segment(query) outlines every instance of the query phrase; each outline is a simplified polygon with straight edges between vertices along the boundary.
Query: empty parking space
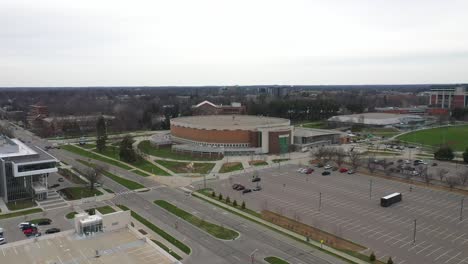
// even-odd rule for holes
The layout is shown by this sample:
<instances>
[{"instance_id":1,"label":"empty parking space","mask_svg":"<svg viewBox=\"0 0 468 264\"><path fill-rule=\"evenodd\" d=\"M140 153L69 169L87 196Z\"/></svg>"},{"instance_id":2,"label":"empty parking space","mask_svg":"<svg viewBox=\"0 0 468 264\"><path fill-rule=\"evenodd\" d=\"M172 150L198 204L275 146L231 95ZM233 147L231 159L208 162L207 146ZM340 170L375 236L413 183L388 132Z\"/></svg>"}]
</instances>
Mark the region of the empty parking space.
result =
<instances>
[{"instance_id":1,"label":"empty parking space","mask_svg":"<svg viewBox=\"0 0 468 264\"><path fill-rule=\"evenodd\" d=\"M232 190L231 185L236 182L252 188L257 185L251 182L251 174L234 176L230 179L218 182L214 186L215 190L239 201L245 200L248 206L257 210L267 209L293 218L298 217L303 222L355 241L372 249L382 259L390 256L398 263L438 263L457 264L468 263L468 221L460 220L461 199L463 195L411 186L404 183L356 174L351 175L332 172L330 176L321 176L322 168L309 175L296 172L298 167L290 165L279 168L272 168L259 171L263 190L246 194ZM403 193L403 201L387 208L380 207L380 198L395 192ZM413 236L416 225L416 237Z\"/></svg>"}]
</instances>

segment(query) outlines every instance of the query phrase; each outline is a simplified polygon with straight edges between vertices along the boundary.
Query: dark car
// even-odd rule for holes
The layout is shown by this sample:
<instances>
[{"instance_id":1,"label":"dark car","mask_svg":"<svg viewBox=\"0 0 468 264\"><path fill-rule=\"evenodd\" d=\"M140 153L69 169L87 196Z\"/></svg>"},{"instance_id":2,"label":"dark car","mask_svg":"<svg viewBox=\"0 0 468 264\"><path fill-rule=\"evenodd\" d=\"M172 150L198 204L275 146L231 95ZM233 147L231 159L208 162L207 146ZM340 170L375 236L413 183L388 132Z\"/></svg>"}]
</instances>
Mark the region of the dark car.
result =
<instances>
[{"instance_id":1,"label":"dark car","mask_svg":"<svg viewBox=\"0 0 468 264\"><path fill-rule=\"evenodd\" d=\"M60 186L60 184L54 184L48 187L52 188L55 188Z\"/></svg>"},{"instance_id":2,"label":"dark car","mask_svg":"<svg viewBox=\"0 0 468 264\"><path fill-rule=\"evenodd\" d=\"M50 228L49 230L48 228L45 232L46 234L50 234L57 233L61 231L59 228Z\"/></svg>"},{"instance_id":3,"label":"dark car","mask_svg":"<svg viewBox=\"0 0 468 264\"><path fill-rule=\"evenodd\" d=\"M237 190L243 190L246 188L244 186L239 184L236 189Z\"/></svg>"},{"instance_id":4,"label":"dark car","mask_svg":"<svg viewBox=\"0 0 468 264\"><path fill-rule=\"evenodd\" d=\"M324 171L323 173L322 171L322 176L326 176L331 174L331 172L329 171Z\"/></svg>"},{"instance_id":5,"label":"dark car","mask_svg":"<svg viewBox=\"0 0 468 264\"><path fill-rule=\"evenodd\" d=\"M433 164L432 162L432 166L437 166L438 164L434 162Z\"/></svg>"},{"instance_id":6,"label":"dark car","mask_svg":"<svg viewBox=\"0 0 468 264\"><path fill-rule=\"evenodd\" d=\"M245 188L242 192L243 194L252 192L252 190L248 188Z\"/></svg>"},{"instance_id":7,"label":"dark car","mask_svg":"<svg viewBox=\"0 0 468 264\"><path fill-rule=\"evenodd\" d=\"M50 225L52 221L53 220L48 219L44 219L40 221L36 224L41 225Z\"/></svg>"},{"instance_id":8,"label":"dark car","mask_svg":"<svg viewBox=\"0 0 468 264\"><path fill-rule=\"evenodd\" d=\"M252 190L255 191L260 191L262 189L261 186L257 186Z\"/></svg>"},{"instance_id":9,"label":"dark car","mask_svg":"<svg viewBox=\"0 0 468 264\"><path fill-rule=\"evenodd\" d=\"M252 182L260 182L261 180L261 178L257 177L256 177L252 179Z\"/></svg>"},{"instance_id":10,"label":"dark car","mask_svg":"<svg viewBox=\"0 0 468 264\"><path fill-rule=\"evenodd\" d=\"M233 184L232 187L232 189L237 190L237 187L240 185L238 184Z\"/></svg>"},{"instance_id":11,"label":"dark car","mask_svg":"<svg viewBox=\"0 0 468 264\"><path fill-rule=\"evenodd\" d=\"M62 178L58 178L58 182L64 182L64 179Z\"/></svg>"}]
</instances>

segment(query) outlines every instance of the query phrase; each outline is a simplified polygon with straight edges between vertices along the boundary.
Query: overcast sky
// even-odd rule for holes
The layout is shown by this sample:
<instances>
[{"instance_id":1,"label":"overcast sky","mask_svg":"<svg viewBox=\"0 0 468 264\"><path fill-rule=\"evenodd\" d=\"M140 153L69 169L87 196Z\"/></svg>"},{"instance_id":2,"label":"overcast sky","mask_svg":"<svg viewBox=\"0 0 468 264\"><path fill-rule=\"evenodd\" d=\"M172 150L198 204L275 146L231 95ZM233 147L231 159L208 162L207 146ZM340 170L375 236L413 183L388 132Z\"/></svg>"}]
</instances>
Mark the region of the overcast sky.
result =
<instances>
[{"instance_id":1,"label":"overcast sky","mask_svg":"<svg viewBox=\"0 0 468 264\"><path fill-rule=\"evenodd\" d=\"M468 82L468 1L464 0L232 0L126 0L0 0L0 86L102 86L125 85L206 85L291 84L385 84L408 83L455 83Z\"/></svg>"}]
</instances>

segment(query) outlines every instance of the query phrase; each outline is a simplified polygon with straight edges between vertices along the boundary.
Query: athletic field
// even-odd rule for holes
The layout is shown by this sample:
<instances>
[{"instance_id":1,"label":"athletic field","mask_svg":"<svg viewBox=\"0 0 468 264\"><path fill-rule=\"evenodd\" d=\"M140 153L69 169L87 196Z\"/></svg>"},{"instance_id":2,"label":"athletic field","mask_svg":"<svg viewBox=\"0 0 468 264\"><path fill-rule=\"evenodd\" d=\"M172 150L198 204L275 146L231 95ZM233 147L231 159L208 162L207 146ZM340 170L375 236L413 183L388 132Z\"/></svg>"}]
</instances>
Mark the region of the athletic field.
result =
<instances>
[{"instance_id":1,"label":"athletic field","mask_svg":"<svg viewBox=\"0 0 468 264\"><path fill-rule=\"evenodd\" d=\"M431 146L437 147L441 145L446 144L456 151L464 151L468 146L468 125L464 125L460 126L450 126L417 131L405 134L398 137L397 139L404 141L409 142Z\"/></svg>"}]
</instances>

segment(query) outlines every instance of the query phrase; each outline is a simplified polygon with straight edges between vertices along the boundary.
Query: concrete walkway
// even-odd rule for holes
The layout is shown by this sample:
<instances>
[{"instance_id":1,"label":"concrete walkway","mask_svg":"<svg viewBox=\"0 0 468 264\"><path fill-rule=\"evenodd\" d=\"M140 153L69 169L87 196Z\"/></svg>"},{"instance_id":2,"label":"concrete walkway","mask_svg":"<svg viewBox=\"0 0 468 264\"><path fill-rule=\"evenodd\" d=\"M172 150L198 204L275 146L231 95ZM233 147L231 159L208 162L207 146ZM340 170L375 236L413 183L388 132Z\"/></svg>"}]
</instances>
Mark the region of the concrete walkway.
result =
<instances>
[{"instance_id":1,"label":"concrete walkway","mask_svg":"<svg viewBox=\"0 0 468 264\"><path fill-rule=\"evenodd\" d=\"M305 240L305 237L289 230L281 227L269 222L262 219L254 216L236 208L227 205L216 200L196 192L192 192L192 196L193 195L200 197L218 205L221 207L228 209L249 219L255 221L286 234L301 240ZM310 244L336 255L348 260L354 263L361 264L369 264L369 262L364 261L353 256L347 254L343 252L330 247L326 245L322 245L316 241L310 240Z\"/></svg>"}]
</instances>

